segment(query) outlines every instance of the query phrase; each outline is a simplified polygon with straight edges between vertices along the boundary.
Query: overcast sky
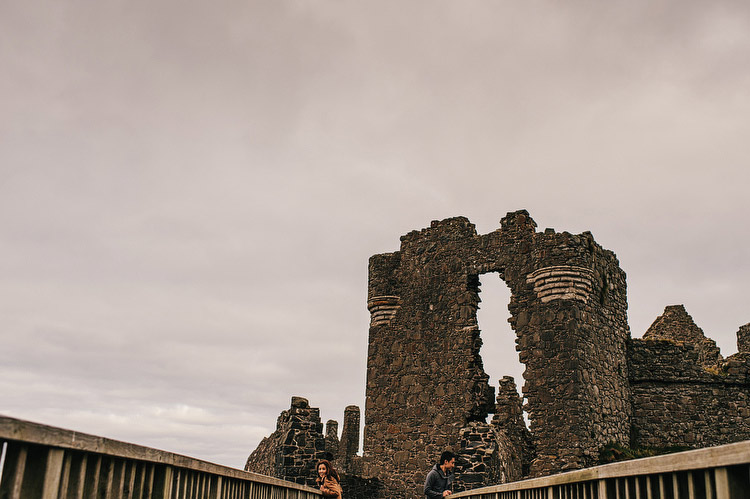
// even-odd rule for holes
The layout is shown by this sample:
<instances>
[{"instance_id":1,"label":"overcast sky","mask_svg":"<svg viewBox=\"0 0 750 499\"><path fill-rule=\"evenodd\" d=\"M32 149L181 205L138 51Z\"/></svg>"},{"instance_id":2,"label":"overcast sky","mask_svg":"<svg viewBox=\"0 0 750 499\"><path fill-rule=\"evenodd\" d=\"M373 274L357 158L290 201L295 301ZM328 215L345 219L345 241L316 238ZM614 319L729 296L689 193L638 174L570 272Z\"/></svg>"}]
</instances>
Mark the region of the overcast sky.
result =
<instances>
[{"instance_id":1,"label":"overcast sky","mask_svg":"<svg viewBox=\"0 0 750 499\"><path fill-rule=\"evenodd\" d=\"M0 414L120 439L240 468L294 394L304 396L328 419L342 420L345 405L364 405L367 334L367 260L373 254L398 250L400 235L450 216L467 216L482 234L496 229L505 213L526 208L540 227L575 233L590 230L598 243L617 254L627 277L631 334L639 337L668 304L682 304L725 356L736 352L735 331L750 320L748 301L750 142L750 3L713 1L286 1L0 0ZM485 341L484 360L492 379L521 372L507 323L509 291L496 276L486 275L479 319Z\"/></svg>"}]
</instances>

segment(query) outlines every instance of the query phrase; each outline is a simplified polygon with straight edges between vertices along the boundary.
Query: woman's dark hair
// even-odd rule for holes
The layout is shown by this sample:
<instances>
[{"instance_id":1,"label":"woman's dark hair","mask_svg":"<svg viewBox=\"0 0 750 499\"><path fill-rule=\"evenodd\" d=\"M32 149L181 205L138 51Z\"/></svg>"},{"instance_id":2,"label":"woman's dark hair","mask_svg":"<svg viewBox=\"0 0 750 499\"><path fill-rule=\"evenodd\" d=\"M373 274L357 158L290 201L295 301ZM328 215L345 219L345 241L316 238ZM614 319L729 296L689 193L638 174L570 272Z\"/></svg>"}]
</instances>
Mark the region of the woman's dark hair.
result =
<instances>
[{"instance_id":1,"label":"woman's dark hair","mask_svg":"<svg viewBox=\"0 0 750 499\"><path fill-rule=\"evenodd\" d=\"M438 464L441 465L445 463L446 461L450 461L451 459L455 458L455 454L450 451L445 451L441 454L440 459Z\"/></svg>"},{"instance_id":2,"label":"woman's dark hair","mask_svg":"<svg viewBox=\"0 0 750 499\"><path fill-rule=\"evenodd\" d=\"M316 475L320 465L324 465L326 468L326 476L335 478L337 482L341 482L338 474L329 461L325 459L321 459L323 460L319 460L316 466Z\"/></svg>"}]
</instances>

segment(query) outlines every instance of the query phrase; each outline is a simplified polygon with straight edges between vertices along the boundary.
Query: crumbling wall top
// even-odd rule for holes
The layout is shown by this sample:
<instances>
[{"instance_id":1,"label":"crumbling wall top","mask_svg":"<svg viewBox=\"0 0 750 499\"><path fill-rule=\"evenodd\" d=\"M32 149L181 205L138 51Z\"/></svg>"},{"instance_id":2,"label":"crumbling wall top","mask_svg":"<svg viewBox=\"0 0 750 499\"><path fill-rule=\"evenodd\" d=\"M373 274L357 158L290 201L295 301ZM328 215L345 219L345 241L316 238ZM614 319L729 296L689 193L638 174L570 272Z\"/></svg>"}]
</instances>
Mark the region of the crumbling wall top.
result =
<instances>
[{"instance_id":1,"label":"crumbling wall top","mask_svg":"<svg viewBox=\"0 0 750 499\"><path fill-rule=\"evenodd\" d=\"M738 353L746 353L750 354L750 323L747 323L739 328L737 335L737 343Z\"/></svg>"},{"instance_id":2,"label":"crumbling wall top","mask_svg":"<svg viewBox=\"0 0 750 499\"><path fill-rule=\"evenodd\" d=\"M411 243L417 241L430 237L437 237L446 242L459 240L477 235L475 225L469 221L466 217L461 216L457 217L453 217L442 220L432 220L430 227L419 230L414 230L400 237L401 245L402 249Z\"/></svg>"},{"instance_id":3,"label":"crumbling wall top","mask_svg":"<svg viewBox=\"0 0 750 499\"><path fill-rule=\"evenodd\" d=\"M522 233L528 233L533 234L537 226L536 222L531 218L527 210L521 210L507 213L506 216L501 219L501 227L504 232L517 234Z\"/></svg>"}]
</instances>

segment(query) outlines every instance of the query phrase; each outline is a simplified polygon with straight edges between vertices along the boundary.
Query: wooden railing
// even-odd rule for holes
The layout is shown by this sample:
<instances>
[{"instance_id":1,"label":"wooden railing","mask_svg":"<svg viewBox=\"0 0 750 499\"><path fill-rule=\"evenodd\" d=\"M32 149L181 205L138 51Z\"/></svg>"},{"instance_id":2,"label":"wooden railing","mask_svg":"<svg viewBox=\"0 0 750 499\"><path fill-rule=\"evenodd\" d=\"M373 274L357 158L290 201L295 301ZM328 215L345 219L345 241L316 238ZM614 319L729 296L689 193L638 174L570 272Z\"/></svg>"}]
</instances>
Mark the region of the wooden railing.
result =
<instances>
[{"instance_id":1,"label":"wooden railing","mask_svg":"<svg viewBox=\"0 0 750 499\"><path fill-rule=\"evenodd\" d=\"M173 499L317 499L322 494L316 489L155 449L0 416L0 499L60 499L64 498ZM750 499L750 441L673 454L610 464L556 475L455 493L451 498L482 499Z\"/></svg>"},{"instance_id":2,"label":"wooden railing","mask_svg":"<svg viewBox=\"0 0 750 499\"><path fill-rule=\"evenodd\" d=\"M175 499L319 499L321 491L301 485L150 448L6 417L0 416L0 442L2 449L0 460L0 499L56 499L60 498Z\"/></svg>"},{"instance_id":3,"label":"wooden railing","mask_svg":"<svg viewBox=\"0 0 750 499\"><path fill-rule=\"evenodd\" d=\"M750 499L750 440L737 443L672 454L610 464L546 477L481 488L453 494L450 498L485 499Z\"/></svg>"}]
</instances>

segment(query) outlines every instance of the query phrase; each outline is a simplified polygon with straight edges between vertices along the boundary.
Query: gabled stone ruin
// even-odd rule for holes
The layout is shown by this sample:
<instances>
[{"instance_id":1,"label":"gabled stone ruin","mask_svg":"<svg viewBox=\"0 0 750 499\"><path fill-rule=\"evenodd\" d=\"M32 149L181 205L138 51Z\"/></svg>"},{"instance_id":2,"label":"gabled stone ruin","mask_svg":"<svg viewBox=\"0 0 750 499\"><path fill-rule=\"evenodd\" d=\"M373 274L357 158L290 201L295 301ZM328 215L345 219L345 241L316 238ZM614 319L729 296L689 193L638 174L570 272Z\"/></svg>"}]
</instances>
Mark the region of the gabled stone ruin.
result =
<instances>
[{"instance_id":1,"label":"gabled stone ruin","mask_svg":"<svg viewBox=\"0 0 750 499\"><path fill-rule=\"evenodd\" d=\"M363 457L356 456L352 439L343 435L336 447L333 430L323 436L319 416L313 441L334 455L352 484L370 480L365 487L351 487L345 497L421 498L424 476L442 451L450 448L460 456L455 491L595 465L601 448L612 442L627 446L709 446L750 438L750 324L738 331L739 353L724 360L714 342L706 337L681 306L669 306L641 339L632 339L627 322L626 279L614 253L599 246L588 231L578 235L547 229L540 233L525 210L504 216L498 230L481 236L465 217L432 222L431 227L402 236L399 251L372 256L369 263L368 306L370 313ZM482 342L477 321L481 275L495 274L510 287L509 321L514 331L519 359L524 365L523 401L512 378L501 379L496 396L479 353ZM300 478L305 472L299 464L312 455L303 444L287 445L284 412L270 445L265 439L254 454L275 454L273 476ZM247 469L258 471L272 469L251 455Z\"/></svg>"},{"instance_id":2,"label":"gabled stone ruin","mask_svg":"<svg viewBox=\"0 0 750 499\"><path fill-rule=\"evenodd\" d=\"M737 333L738 353L723 359L714 341L705 337L701 329L695 324L682 305L668 306L640 339L630 339L628 351L629 377L632 410L631 439L633 445L644 447L706 447L750 439L750 346L747 341L750 324L743 325Z\"/></svg>"},{"instance_id":3,"label":"gabled stone ruin","mask_svg":"<svg viewBox=\"0 0 750 499\"><path fill-rule=\"evenodd\" d=\"M705 336L702 329L698 327L682 305L666 306L664 313L658 317L643 335L643 339L657 340L662 339L692 345L698 354L698 363L705 368L714 368L723 360L715 341Z\"/></svg>"}]
</instances>

